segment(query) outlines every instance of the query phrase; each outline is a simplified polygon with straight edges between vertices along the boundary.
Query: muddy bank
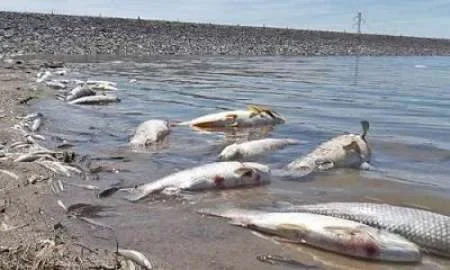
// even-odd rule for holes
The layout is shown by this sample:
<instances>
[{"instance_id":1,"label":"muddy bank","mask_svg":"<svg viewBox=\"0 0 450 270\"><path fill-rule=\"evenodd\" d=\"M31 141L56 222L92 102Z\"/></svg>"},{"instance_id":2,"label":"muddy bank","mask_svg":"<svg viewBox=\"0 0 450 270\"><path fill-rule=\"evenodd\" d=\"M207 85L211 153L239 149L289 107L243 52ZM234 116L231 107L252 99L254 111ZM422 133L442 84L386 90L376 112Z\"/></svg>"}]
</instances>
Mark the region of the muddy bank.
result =
<instances>
[{"instance_id":1,"label":"muddy bank","mask_svg":"<svg viewBox=\"0 0 450 270\"><path fill-rule=\"evenodd\" d=\"M104 249L88 247L66 228L71 224L76 221L68 217L63 209L56 205L57 197L51 192L49 181L62 178L33 162L14 162L10 160L0 158L0 269L86 269L93 266L99 269L115 269L116 263L114 254ZM19 122L18 117L24 116L29 111L29 106L47 94L48 89L33 83L38 69L44 66L44 63L34 62L12 61L8 63L0 62L0 151L3 157L10 146L14 143L27 140L21 132L13 127Z\"/></svg>"},{"instance_id":2,"label":"muddy bank","mask_svg":"<svg viewBox=\"0 0 450 270\"><path fill-rule=\"evenodd\" d=\"M450 55L450 40L380 35L362 35L334 32L299 30L278 28L231 26L132 19L89 17L42 14L0 12L0 54L22 53L27 55L42 54L81 55L128 55L137 56L160 55L237 55L245 56L276 55L297 56L358 55L372 55L376 56L389 55Z\"/></svg>"}]
</instances>

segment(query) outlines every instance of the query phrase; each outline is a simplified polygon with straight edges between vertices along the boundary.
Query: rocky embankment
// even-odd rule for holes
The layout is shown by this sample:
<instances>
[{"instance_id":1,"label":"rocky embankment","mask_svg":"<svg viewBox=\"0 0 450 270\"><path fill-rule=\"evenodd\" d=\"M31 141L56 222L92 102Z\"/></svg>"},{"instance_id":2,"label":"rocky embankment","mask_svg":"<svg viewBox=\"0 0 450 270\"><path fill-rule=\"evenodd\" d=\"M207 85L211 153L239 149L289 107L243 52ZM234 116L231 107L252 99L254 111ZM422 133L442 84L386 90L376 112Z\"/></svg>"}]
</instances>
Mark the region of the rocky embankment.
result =
<instances>
[{"instance_id":1,"label":"rocky embankment","mask_svg":"<svg viewBox=\"0 0 450 270\"><path fill-rule=\"evenodd\" d=\"M278 28L232 26L129 19L73 16L6 12L0 12L0 54L12 54L16 53L29 55L42 54L75 55L130 55L135 56L158 55L240 55L247 56L270 55L299 55L303 56L322 55L425 55L450 55L450 40L380 35L362 35L334 32L297 30Z\"/></svg>"}]
</instances>

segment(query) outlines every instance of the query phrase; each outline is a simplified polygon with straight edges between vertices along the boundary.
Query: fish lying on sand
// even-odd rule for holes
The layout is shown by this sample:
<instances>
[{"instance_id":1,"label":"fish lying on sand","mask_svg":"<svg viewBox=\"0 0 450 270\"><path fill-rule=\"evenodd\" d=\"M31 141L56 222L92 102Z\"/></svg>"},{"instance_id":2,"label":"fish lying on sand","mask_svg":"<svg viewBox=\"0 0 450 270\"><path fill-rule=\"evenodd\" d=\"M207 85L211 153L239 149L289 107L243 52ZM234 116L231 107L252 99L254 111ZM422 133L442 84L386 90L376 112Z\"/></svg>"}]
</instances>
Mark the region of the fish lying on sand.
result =
<instances>
[{"instance_id":1,"label":"fish lying on sand","mask_svg":"<svg viewBox=\"0 0 450 270\"><path fill-rule=\"evenodd\" d=\"M287 170L303 171L306 175L314 171L322 171L337 167L357 167L359 168L368 166L371 156L371 150L367 142L366 137L369 127L369 121L363 121L361 122L363 133L361 134L346 134L335 137L330 140L323 143L310 153L305 156L293 161L286 166Z\"/></svg>"},{"instance_id":2,"label":"fish lying on sand","mask_svg":"<svg viewBox=\"0 0 450 270\"><path fill-rule=\"evenodd\" d=\"M120 100L117 96L113 95L93 95L91 96L86 96L79 98L73 100L68 102L70 104L91 104L89 105L96 104L102 104L109 103L120 102Z\"/></svg>"},{"instance_id":3,"label":"fish lying on sand","mask_svg":"<svg viewBox=\"0 0 450 270\"><path fill-rule=\"evenodd\" d=\"M256 186L270 183L271 179L271 173L269 167L261 164L249 162L242 163L230 161L231 162L215 162L184 170L178 172L167 176L155 181L137 187L131 190L131 194L127 199L131 201L137 201L153 193L160 192L166 189L174 189L179 191L186 190L194 191L194 190L217 189L233 188L245 186Z\"/></svg>"},{"instance_id":4,"label":"fish lying on sand","mask_svg":"<svg viewBox=\"0 0 450 270\"><path fill-rule=\"evenodd\" d=\"M228 111L211 114L207 115L185 122L180 123L176 125L183 126L188 126L196 128L209 128L232 127L247 127L254 126L273 125L285 123L285 118L276 112L268 108L260 106L256 106L250 105L247 110L242 110Z\"/></svg>"},{"instance_id":5,"label":"fish lying on sand","mask_svg":"<svg viewBox=\"0 0 450 270\"><path fill-rule=\"evenodd\" d=\"M131 145L136 147L143 146L147 146L156 143L160 142L170 133L170 129L168 121L160 120L147 120L139 125L136 130L134 136L131 138L130 143Z\"/></svg>"},{"instance_id":6,"label":"fish lying on sand","mask_svg":"<svg viewBox=\"0 0 450 270\"><path fill-rule=\"evenodd\" d=\"M71 90L65 99L66 101L70 101L75 100L82 97L89 96L93 96L97 93L85 85L78 85L78 86Z\"/></svg>"},{"instance_id":7,"label":"fish lying on sand","mask_svg":"<svg viewBox=\"0 0 450 270\"><path fill-rule=\"evenodd\" d=\"M122 249L118 249L117 252L117 254L125 258L134 262L148 270L150 270L153 268L151 263L143 254L139 252L134 250Z\"/></svg>"},{"instance_id":8,"label":"fish lying on sand","mask_svg":"<svg viewBox=\"0 0 450 270\"><path fill-rule=\"evenodd\" d=\"M390 204L364 203L340 202L334 202L332 203L326 203L307 205L292 205L285 208L286 211L307 212L342 218L359 222L375 227L387 230L397 234L401 235L422 247L426 252L450 258L450 217L436 213L419 209L389 205Z\"/></svg>"},{"instance_id":9,"label":"fish lying on sand","mask_svg":"<svg viewBox=\"0 0 450 270\"><path fill-rule=\"evenodd\" d=\"M421 261L421 254L419 248L413 243L400 236L353 221L332 217L307 213L289 213L255 211L240 209L203 209L198 211L198 213L215 216L224 217L232 220L232 224L252 229L284 238L289 242L304 244L329 251L354 257L373 260L397 262L417 262Z\"/></svg>"},{"instance_id":10,"label":"fish lying on sand","mask_svg":"<svg viewBox=\"0 0 450 270\"><path fill-rule=\"evenodd\" d=\"M268 138L256 140L239 143L235 143L230 145L223 149L218 158L223 161L228 160L243 160L253 158L269 152L281 149L289 145L294 145L299 143L299 141L292 139L284 139Z\"/></svg>"}]
</instances>

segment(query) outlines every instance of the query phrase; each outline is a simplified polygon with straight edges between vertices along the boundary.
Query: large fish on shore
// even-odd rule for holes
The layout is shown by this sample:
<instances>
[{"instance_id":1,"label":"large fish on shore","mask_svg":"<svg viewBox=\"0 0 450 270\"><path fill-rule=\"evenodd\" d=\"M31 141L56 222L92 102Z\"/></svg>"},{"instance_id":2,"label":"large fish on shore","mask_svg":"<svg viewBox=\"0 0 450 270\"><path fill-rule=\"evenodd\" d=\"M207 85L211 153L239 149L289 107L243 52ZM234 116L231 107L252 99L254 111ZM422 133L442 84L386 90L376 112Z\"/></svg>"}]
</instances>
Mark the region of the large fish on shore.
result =
<instances>
[{"instance_id":1,"label":"large fish on shore","mask_svg":"<svg viewBox=\"0 0 450 270\"><path fill-rule=\"evenodd\" d=\"M286 166L287 170L303 171L305 175L310 173L310 172L327 170L338 167L358 167L358 168L367 166L371 158L371 150L367 142L366 137L369 127L369 121L361 121L363 134L346 134L335 137L321 144L310 153L305 156L293 161Z\"/></svg>"},{"instance_id":2,"label":"large fish on shore","mask_svg":"<svg viewBox=\"0 0 450 270\"><path fill-rule=\"evenodd\" d=\"M436 213L419 209L396 206L387 204L367 203L338 202L326 203L307 205L294 205L288 206L282 210L313 213L342 218L359 222L378 228L384 229L397 234L401 235L422 247L426 252L450 258L450 217Z\"/></svg>"},{"instance_id":3,"label":"large fish on shore","mask_svg":"<svg viewBox=\"0 0 450 270\"><path fill-rule=\"evenodd\" d=\"M256 157L266 153L281 149L289 145L294 145L299 143L299 141L292 139L290 139L264 138L266 139L262 139L232 144L223 149L218 158L220 160L244 160Z\"/></svg>"},{"instance_id":4,"label":"large fish on shore","mask_svg":"<svg viewBox=\"0 0 450 270\"><path fill-rule=\"evenodd\" d=\"M134 136L130 140L130 145L133 147L143 147L163 141L166 136L170 133L170 129L168 121L160 120L147 120L139 125L136 129Z\"/></svg>"},{"instance_id":5,"label":"large fish on shore","mask_svg":"<svg viewBox=\"0 0 450 270\"><path fill-rule=\"evenodd\" d=\"M195 119L177 124L179 126L189 126L195 128L207 128L240 127L262 126L267 125L273 125L285 123L285 118L276 112L266 107L250 105L247 110L241 110L227 111L211 114L196 118Z\"/></svg>"},{"instance_id":6,"label":"large fish on shore","mask_svg":"<svg viewBox=\"0 0 450 270\"><path fill-rule=\"evenodd\" d=\"M197 211L202 214L224 217L232 220L232 224L252 229L284 238L291 242L308 245L329 251L354 257L373 260L397 262L417 262L421 261L421 254L419 248L413 243L400 236L356 222L338 218L307 213L288 213L252 211L240 209L230 209L226 210L214 209L205 209Z\"/></svg>"},{"instance_id":7,"label":"large fish on shore","mask_svg":"<svg viewBox=\"0 0 450 270\"><path fill-rule=\"evenodd\" d=\"M184 170L167 176L153 182L136 187L130 191L131 195L126 198L131 201L137 201L144 198L149 195L155 193L168 189L172 189L177 191L190 190L188 191L211 189L218 189L233 188L247 186L256 186L270 183L271 179L271 172L269 167L261 164L249 162L244 163L238 162L216 162Z\"/></svg>"}]
</instances>

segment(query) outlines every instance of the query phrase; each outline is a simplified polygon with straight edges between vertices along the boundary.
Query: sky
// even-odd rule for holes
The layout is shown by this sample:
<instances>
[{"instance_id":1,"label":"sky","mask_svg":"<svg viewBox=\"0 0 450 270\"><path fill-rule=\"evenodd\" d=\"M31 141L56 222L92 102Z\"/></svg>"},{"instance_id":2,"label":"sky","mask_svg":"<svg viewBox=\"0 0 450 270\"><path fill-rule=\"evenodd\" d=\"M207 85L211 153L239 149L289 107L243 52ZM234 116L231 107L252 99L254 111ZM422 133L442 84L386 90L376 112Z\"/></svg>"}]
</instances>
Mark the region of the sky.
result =
<instances>
[{"instance_id":1,"label":"sky","mask_svg":"<svg viewBox=\"0 0 450 270\"><path fill-rule=\"evenodd\" d=\"M450 39L450 0L300 0L76 0L0 0L0 10L5 11L49 12L68 14L137 18L194 22L216 23L221 24L283 27L303 29L356 32L355 18L358 11L362 11L363 21L361 26L362 32L371 33L410 36L435 37Z\"/></svg>"}]
</instances>

